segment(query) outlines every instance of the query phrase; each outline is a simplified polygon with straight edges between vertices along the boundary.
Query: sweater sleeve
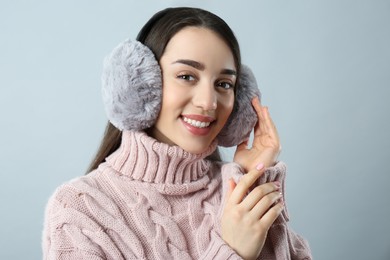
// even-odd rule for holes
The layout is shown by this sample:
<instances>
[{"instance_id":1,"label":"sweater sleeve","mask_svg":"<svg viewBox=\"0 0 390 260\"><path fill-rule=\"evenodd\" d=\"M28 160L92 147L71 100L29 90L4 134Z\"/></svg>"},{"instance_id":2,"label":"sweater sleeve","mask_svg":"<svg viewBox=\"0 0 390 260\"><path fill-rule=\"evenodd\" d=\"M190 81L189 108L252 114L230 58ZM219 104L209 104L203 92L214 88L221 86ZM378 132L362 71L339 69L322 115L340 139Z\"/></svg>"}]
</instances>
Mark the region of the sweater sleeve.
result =
<instances>
[{"instance_id":1,"label":"sweater sleeve","mask_svg":"<svg viewBox=\"0 0 390 260\"><path fill-rule=\"evenodd\" d=\"M211 242L209 246L205 251L200 257L200 259L204 260L213 259L219 260L217 259L237 260L242 260L242 258L229 246L226 243L215 231L211 232Z\"/></svg>"},{"instance_id":2,"label":"sweater sleeve","mask_svg":"<svg viewBox=\"0 0 390 260\"><path fill-rule=\"evenodd\" d=\"M262 251L258 259L283 260L289 259L304 260L308 260L312 259L310 248L307 241L296 233L294 233L288 225L289 217L285 196L285 187L286 165L282 162L278 162L275 166L267 168L265 172L257 181L253 186L253 188L259 185L270 182L276 181L280 181L285 206L280 216L278 217L270 228ZM237 163L228 163L222 166L223 198L224 199L228 186L228 180L232 178L237 184L244 175L243 170Z\"/></svg>"}]
</instances>

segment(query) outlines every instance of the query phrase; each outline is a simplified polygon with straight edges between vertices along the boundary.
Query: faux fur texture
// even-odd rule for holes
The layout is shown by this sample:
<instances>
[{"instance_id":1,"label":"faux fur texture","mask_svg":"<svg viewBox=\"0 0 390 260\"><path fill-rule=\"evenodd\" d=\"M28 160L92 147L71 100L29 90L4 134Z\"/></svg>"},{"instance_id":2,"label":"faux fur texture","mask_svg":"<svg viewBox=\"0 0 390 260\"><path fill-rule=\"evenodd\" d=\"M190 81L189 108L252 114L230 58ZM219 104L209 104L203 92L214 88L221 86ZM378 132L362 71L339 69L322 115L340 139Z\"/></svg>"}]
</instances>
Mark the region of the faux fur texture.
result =
<instances>
[{"instance_id":1,"label":"faux fur texture","mask_svg":"<svg viewBox=\"0 0 390 260\"><path fill-rule=\"evenodd\" d=\"M102 78L102 92L106 113L110 122L116 127L121 130L142 130L150 127L155 123L161 109L162 97L162 81L161 70L151 50L138 41L127 40L115 48L109 56L105 59ZM257 116L252 106L251 101L253 97L260 96L255 77L251 71L247 66L243 65L237 90L234 108L225 126L217 137L219 145L228 147L237 145L249 138L250 133L257 121Z\"/></svg>"},{"instance_id":2,"label":"faux fur texture","mask_svg":"<svg viewBox=\"0 0 390 260\"><path fill-rule=\"evenodd\" d=\"M252 72L246 65L242 65L239 82L239 86L236 86L237 91L233 110L226 124L218 136L218 143L220 146L229 147L237 145L248 139L253 128L258 120L257 115L250 101L256 96L261 97L254 74Z\"/></svg>"},{"instance_id":3,"label":"faux fur texture","mask_svg":"<svg viewBox=\"0 0 390 260\"><path fill-rule=\"evenodd\" d=\"M151 127L156 121L161 107L162 89L161 70L151 50L137 41L127 40L117 46L105 60L104 65L102 79L102 92L106 113L110 122L120 130L141 130Z\"/></svg>"}]
</instances>

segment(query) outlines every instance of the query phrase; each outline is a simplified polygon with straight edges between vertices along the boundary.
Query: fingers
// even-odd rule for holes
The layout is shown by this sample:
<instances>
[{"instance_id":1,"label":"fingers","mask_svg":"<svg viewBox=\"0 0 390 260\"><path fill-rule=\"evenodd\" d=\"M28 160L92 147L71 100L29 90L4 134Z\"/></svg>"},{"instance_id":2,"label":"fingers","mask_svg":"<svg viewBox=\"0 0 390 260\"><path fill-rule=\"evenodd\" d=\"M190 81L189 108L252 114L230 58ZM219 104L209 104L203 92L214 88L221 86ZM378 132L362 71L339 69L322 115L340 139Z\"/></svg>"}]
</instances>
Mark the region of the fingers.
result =
<instances>
[{"instance_id":1,"label":"fingers","mask_svg":"<svg viewBox=\"0 0 390 260\"><path fill-rule=\"evenodd\" d=\"M265 213L262 217L259 223L262 227L268 230L270 227L281 213L284 207L284 203L282 201L276 204Z\"/></svg>"},{"instance_id":2,"label":"fingers","mask_svg":"<svg viewBox=\"0 0 390 260\"><path fill-rule=\"evenodd\" d=\"M261 175L264 171L263 167L261 170L257 169L251 171L241 179L237 185L232 178L229 180L228 197L230 203L236 203L229 205L234 207L238 210L247 215L247 219L250 219L250 222L258 226L259 230L268 230L270 227L281 213L284 207L283 196L280 190L281 185L280 182L272 182L263 184L255 188L245 197L250 186L252 186L257 176ZM242 218L245 218L243 214ZM244 178L248 176L251 177Z\"/></svg>"},{"instance_id":3,"label":"fingers","mask_svg":"<svg viewBox=\"0 0 390 260\"><path fill-rule=\"evenodd\" d=\"M258 97L256 97L252 99L252 105L254 108L256 112L258 117L258 121L255 127L255 135L268 134L269 130L273 128L268 124L272 123L273 125L273 122L269 120L270 118L268 110L268 108L261 105L259 100Z\"/></svg>"},{"instance_id":4,"label":"fingers","mask_svg":"<svg viewBox=\"0 0 390 260\"><path fill-rule=\"evenodd\" d=\"M256 97L252 99L252 105L254 108L256 112L258 119L258 120L255 127L255 135L258 135L265 132L266 130L264 122L265 118L264 117L263 107L261 105L258 97Z\"/></svg>"},{"instance_id":5,"label":"fingers","mask_svg":"<svg viewBox=\"0 0 390 260\"><path fill-rule=\"evenodd\" d=\"M263 197L258 202L253 208L250 212L254 219L259 219L263 217L270 209L273 205L279 201L279 203L283 203L282 198L282 194L279 190L274 192L270 193Z\"/></svg>"},{"instance_id":6,"label":"fingers","mask_svg":"<svg viewBox=\"0 0 390 260\"><path fill-rule=\"evenodd\" d=\"M235 204L239 204L243 199L246 195L251 186L255 183L255 182L264 172L264 166L262 163L258 164L256 168L250 171L245 175L244 175L231 193L229 197L229 202Z\"/></svg>"},{"instance_id":7,"label":"fingers","mask_svg":"<svg viewBox=\"0 0 390 260\"><path fill-rule=\"evenodd\" d=\"M264 120L265 124L267 127L269 131L268 132L271 136L276 137L278 137L278 135L276 127L270 115L268 107L264 107Z\"/></svg>"},{"instance_id":8,"label":"fingers","mask_svg":"<svg viewBox=\"0 0 390 260\"><path fill-rule=\"evenodd\" d=\"M262 107L260 103L259 99L257 96L253 98L251 104L252 102L252 105L254 108L259 118L263 117L262 112Z\"/></svg>"},{"instance_id":9,"label":"fingers","mask_svg":"<svg viewBox=\"0 0 390 260\"><path fill-rule=\"evenodd\" d=\"M257 115L259 119L255 127L255 138L259 141L263 141L259 139L263 136L268 136L269 139L274 141L278 146L279 144L279 135L275 125L270 115L268 107L265 107L261 106L259 99L257 97L252 99L252 105L256 111Z\"/></svg>"},{"instance_id":10,"label":"fingers","mask_svg":"<svg viewBox=\"0 0 390 260\"><path fill-rule=\"evenodd\" d=\"M279 195L280 193L280 182L269 182L271 183L266 183L256 187L249 193L241 203L242 206L248 211L252 210L255 206L259 205L259 203L262 199L270 194ZM268 198L265 199L268 200ZM268 207L270 206L269 204Z\"/></svg>"},{"instance_id":11,"label":"fingers","mask_svg":"<svg viewBox=\"0 0 390 260\"><path fill-rule=\"evenodd\" d=\"M232 193L236 186L236 183L235 182L231 177L228 182L228 186L229 184L226 196L226 200L228 200L230 197Z\"/></svg>"}]
</instances>

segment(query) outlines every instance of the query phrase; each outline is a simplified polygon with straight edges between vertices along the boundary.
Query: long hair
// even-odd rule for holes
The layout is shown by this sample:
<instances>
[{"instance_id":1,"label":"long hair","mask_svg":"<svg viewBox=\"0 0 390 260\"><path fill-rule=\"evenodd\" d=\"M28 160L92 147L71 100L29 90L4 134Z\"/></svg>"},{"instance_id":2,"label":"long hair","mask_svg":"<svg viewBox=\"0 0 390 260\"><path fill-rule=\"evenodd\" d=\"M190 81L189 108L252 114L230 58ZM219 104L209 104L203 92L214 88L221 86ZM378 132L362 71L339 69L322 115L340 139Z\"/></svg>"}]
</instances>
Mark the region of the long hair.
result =
<instances>
[{"instance_id":1,"label":"long hair","mask_svg":"<svg viewBox=\"0 0 390 260\"><path fill-rule=\"evenodd\" d=\"M137 40L151 49L154 54L157 61L161 58L168 43L171 38L182 29L189 26L201 27L211 30L221 37L230 48L232 52L238 74L237 82L239 80L241 61L240 51L238 42L233 32L223 19L212 13L202 9L185 7L180 7L176 8L167 8L155 14L143 27L137 36ZM118 149L121 144L121 131L108 122L106 128L103 139L98 150L87 171L88 173L97 168L100 163L104 162L105 158ZM209 160L221 160L218 148L214 153L208 157Z\"/></svg>"}]
</instances>

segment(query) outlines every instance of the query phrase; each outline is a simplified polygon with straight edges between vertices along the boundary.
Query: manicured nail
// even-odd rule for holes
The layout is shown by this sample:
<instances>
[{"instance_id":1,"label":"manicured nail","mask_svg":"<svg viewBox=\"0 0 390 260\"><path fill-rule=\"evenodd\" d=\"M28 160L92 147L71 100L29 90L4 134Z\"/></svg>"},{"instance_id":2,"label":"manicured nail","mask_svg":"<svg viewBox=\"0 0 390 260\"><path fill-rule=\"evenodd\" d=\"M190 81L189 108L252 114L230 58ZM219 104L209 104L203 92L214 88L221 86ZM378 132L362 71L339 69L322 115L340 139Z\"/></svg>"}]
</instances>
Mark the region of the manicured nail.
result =
<instances>
[{"instance_id":1,"label":"manicured nail","mask_svg":"<svg viewBox=\"0 0 390 260\"><path fill-rule=\"evenodd\" d=\"M281 185L279 181L275 181L274 184L278 190L281 186Z\"/></svg>"},{"instance_id":2,"label":"manicured nail","mask_svg":"<svg viewBox=\"0 0 390 260\"><path fill-rule=\"evenodd\" d=\"M256 167L257 170L261 170L264 166L264 164L263 163L259 163Z\"/></svg>"}]
</instances>

